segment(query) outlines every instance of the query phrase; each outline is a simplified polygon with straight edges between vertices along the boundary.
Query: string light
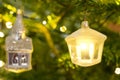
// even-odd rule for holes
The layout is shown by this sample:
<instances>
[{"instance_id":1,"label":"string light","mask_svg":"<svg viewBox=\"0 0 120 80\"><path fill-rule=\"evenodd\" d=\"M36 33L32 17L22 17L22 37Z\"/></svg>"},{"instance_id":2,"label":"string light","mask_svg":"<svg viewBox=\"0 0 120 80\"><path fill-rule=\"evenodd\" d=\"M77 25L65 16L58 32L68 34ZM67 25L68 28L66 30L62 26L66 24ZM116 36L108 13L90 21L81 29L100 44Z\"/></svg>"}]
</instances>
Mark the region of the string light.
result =
<instances>
[{"instance_id":1,"label":"string light","mask_svg":"<svg viewBox=\"0 0 120 80\"><path fill-rule=\"evenodd\" d=\"M45 25L48 23L45 21L45 20L41 23Z\"/></svg>"},{"instance_id":2,"label":"string light","mask_svg":"<svg viewBox=\"0 0 120 80\"><path fill-rule=\"evenodd\" d=\"M6 26L8 29L12 28L12 22L8 21L7 23L6 21Z\"/></svg>"},{"instance_id":3,"label":"string light","mask_svg":"<svg viewBox=\"0 0 120 80\"><path fill-rule=\"evenodd\" d=\"M118 75L120 74L120 68L118 66L115 70L115 74L119 74Z\"/></svg>"},{"instance_id":4,"label":"string light","mask_svg":"<svg viewBox=\"0 0 120 80\"><path fill-rule=\"evenodd\" d=\"M62 26L61 28L60 26L60 31L62 32L66 32L67 29L66 26Z\"/></svg>"},{"instance_id":5,"label":"string light","mask_svg":"<svg viewBox=\"0 0 120 80\"><path fill-rule=\"evenodd\" d=\"M0 31L0 37L3 38L5 36L3 32Z\"/></svg>"},{"instance_id":6,"label":"string light","mask_svg":"<svg viewBox=\"0 0 120 80\"><path fill-rule=\"evenodd\" d=\"M3 67L5 63L1 60L0 61L0 67Z\"/></svg>"}]
</instances>

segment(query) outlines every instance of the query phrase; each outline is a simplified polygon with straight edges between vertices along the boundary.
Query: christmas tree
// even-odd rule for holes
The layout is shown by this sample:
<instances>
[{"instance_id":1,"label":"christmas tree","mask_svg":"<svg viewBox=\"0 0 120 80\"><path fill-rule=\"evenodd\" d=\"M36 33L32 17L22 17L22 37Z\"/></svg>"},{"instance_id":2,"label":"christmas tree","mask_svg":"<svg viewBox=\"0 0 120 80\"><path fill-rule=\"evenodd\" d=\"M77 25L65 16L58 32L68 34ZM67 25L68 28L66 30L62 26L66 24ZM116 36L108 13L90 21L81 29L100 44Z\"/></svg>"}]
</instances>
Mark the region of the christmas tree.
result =
<instances>
[{"instance_id":1,"label":"christmas tree","mask_svg":"<svg viewBox=\"0 0 120 80\"><path fill-rule=\"evenodd\" d=\"M5 39L10 33L11 30L16 18L17 13L16 12L18 8L22 9L23 11L23 20L26 33L26 35L33 39L32 40L34 50L32 54L32 70L23 72L21 73L15 73L8 71L4 68L6 66L0 67L0 80L36 80L34 79L41 80L119 80L120 76L119 73L115 75L115 69L120 67L120 34L120 0L0 0L0 33L0 46L0 60L6 63ZM71 62L70 56L67 45L65 41L65 39L68 35L77 30L81 27L81 22L85 19L88 21L91 28L96 30L106 35L107 35L107 39L104 45L102 59L101 63L88 67L83 67L76 65Z\"/></svg>"}]
</instances>

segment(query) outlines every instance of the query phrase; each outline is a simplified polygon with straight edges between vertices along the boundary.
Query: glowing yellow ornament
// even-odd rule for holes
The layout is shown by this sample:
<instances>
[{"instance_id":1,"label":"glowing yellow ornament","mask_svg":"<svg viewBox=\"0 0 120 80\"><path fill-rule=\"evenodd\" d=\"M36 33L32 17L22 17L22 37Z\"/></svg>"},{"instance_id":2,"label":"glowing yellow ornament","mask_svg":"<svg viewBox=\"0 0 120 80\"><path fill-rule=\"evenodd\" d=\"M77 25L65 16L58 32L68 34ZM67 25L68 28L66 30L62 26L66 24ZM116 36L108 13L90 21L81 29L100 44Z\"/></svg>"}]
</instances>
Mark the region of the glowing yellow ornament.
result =
<instances>
[{"instance_id":1,"label":"glowing yellow ornament","mask_svg":"<svg viewBox=\"0 0 120 80\"><path fill-rule=\"evenodd\" d=\"M83 21L81 25L81 29L78 30L74 32L70 35L65 38L66 41L68 46L71 58L71 60L74 64L85 67L94 65L100 63L101 61L102 54L104 42L105 41L107 37L103 34L90 28L89 29L88 22L89 21Z\"/></svg>"}]
</instances>

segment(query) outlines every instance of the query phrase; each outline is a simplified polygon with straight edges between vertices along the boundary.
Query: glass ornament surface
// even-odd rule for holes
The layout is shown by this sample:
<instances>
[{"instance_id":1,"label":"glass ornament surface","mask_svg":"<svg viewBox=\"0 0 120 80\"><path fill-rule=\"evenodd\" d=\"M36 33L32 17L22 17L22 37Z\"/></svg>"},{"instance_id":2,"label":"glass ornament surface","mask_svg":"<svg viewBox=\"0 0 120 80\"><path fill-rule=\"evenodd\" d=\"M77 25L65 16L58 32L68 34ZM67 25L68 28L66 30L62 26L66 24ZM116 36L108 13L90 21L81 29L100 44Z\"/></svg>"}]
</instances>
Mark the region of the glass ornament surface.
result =
<instances>
[{"instance_id":1,"label":"glass ornament surface","mask_svg":"<svg viewBox=\"0 0 120 80\"><path fill-rule=\"evenodd\" d=\"M107 38L108 37L103 34L97 31L90 28L89 29L88 22L89 21L83 21L81 25L81 28L74 32L70 35L65 38L65 39L67 43L70 54L71 59L72 63L73 63L80 66L85 67L91 66L97 64L101 62L102 53L104 44L104 42Z\"/></svg>"},{"instance_id":2,"label":"glass ornament surface","mask_svg":"<svg viewBox=\"0 0 120 80\"><path fill-rule=\"evenodd\" d=\"M32 69L31 63L31 59L33 50L32 39L28 37L25 36L25 31L22 20L22 12L23 11L19 10L17 12L17 17L13 27L10 35L6 37L6 39L5 43L7 55L6 68L9 72L10 71L17 73L24 72L22 71L27 71Z\"/></svg>"}]
</instances>

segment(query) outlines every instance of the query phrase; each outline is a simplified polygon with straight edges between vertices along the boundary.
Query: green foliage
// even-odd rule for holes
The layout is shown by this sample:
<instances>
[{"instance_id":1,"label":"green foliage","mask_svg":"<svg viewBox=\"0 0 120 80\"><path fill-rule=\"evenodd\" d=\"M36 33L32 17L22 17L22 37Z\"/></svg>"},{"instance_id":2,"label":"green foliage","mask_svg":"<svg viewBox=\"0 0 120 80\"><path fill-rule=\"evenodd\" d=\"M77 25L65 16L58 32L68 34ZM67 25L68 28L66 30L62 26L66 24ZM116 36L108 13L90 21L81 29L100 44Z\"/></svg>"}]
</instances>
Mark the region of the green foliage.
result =
<instances>
[{"instance_id":1,"label":"green foliage","mask_svg":"<svg viewBox=\"0 0 120 80\"><path fill-rule=\"evenodd\" d=\"M10 30L6 28L5 23L8 21L12 21L10 22L14 23L16 15L16 8L22 8L24 11L23 18L24 16L24 23L26 30L26 32L27 36L31 37L33 41L34 51L32 54L32 68L34 68L30 71L25 72L17 74L10 72L9 72L2 67L1 69L0 67L0 79L7 80L36 80L34 79L41 80L118 80L120 79L120 75L116 75L114 72L116 65L120 65L120 49L119 51L120 45L120 37L119 32L114 32L110 31L107 27L108 26L108 22L113 23L120 24L120 1L118 0L4 0L0 1L0 14L2 14L2 29L4 32L6 36L5 37L8 35ZM66 44L64 39L67 35L80 28L80 24L83 20L85 16L88 21L89 21L90 25L90 27L99 31L107 35L108 37L105 43L103 54L102 62L99 64L89 67L86 68L75 65L71 62L69 53L68 52L67 44ZM5 43L5 38L0 38L0 59L4 61L6 60ZM67 29L66 32L61 32L60 29L61 26L66 26ZM42 24L42 23L44 19L47 23L46 24ZM10 11L13 11L13 14L10 14Z\"/></svg>"}]
</instances>

